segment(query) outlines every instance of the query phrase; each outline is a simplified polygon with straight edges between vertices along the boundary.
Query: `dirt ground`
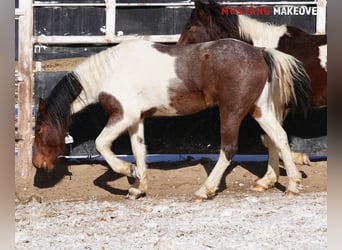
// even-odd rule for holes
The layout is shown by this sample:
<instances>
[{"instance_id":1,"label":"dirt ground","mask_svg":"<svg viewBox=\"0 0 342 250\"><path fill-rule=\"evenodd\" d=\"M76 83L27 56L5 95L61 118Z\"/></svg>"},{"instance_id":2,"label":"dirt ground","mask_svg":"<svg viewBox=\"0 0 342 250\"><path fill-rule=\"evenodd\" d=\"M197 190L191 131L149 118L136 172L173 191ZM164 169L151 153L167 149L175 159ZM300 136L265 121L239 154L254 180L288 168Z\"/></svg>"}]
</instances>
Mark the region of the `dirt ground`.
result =
<instances>
[{"instance_id":1,"label":"dirt ground","mask_svg":"<svg viewBox=\"0 0 342 250\"><path fill-rule=\"evenodd\" d=\"M78 164L72 165L66 160L62 160L56 168L54 173L50 176L36 171L35 177L28 180L17 178L16 183L16 190L17 202L25 202L35 199L42 201L57 200L62 199L67 201L96 199L97 200L123 200L130 185L128 179L121 175L116 174L105 164ZM208 172L210 172L216 162L209 159L202 159L198 161L164 162L149 164L148 175L148 180L149 188L147 193L148 197L156 199L163 198L187 198L190 200L195 192L205 180ZM249 189L256 179L266 171L266 162L254 163L247 162L245 163L233 163L227 170L221 183L218 196L236 195L250 193L253 195L259 195L249 190ZM298 165L298 169L302 173L303 179L300 185L301 193L323 192L327 192L327 161L313 162L311 166ZM275 192L280 194L284 191L288 181L285 170L281 167L281 174L278 185L266 192Z\"/></svg>"},{"instance_id":2,"label":"dirt ground","mask_svg":"<svg viewBox=\"0 0 342 250\"><path fill-rule=\"evenodd\" d=\"M36 175L33 181L16 180L15 241L16 249L164 249L203 249L207 250L214 249L327 249L327 162L316 162L309 166L298 166L304 178L301 185L301 194L291 198L281 196L287 182L284 170L276 187L262 193L249 192L249 187L265 169L265 163L245 163L233 164L227 171L217 196L213 200L198 203L190 202L193 195L203 182L214 164L211 160L203 159L199 161L167 162L149 164L148 174L149 188L147 196L135 201L124 199L129 185L127 178L113 173L106 166L98 164L92 165L88 164L68 166L67 162L61 164L55 176Z\"/></svg>"}]
</instances>

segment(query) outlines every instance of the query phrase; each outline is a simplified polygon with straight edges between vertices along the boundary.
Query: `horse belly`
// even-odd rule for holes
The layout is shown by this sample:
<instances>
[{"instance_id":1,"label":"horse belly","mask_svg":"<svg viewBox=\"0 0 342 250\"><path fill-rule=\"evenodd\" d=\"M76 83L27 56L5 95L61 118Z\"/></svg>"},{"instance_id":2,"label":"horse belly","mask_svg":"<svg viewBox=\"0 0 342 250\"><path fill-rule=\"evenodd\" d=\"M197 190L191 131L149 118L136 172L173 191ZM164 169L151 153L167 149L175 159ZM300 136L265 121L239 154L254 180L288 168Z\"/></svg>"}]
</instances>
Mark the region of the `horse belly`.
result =
<instances>
[{"instance_id":1,"label":"horse belly","mask_svg":"<svg viewBox=\"0 0 342 250\"><path fill-rule=\"evenodd\" d=\"M202 92L197 91L193 92L178 92L174 91L172 92L171 103L172 107L175 109L178 115L187 115L195 113L205 109L213 105L211 104L213 103L206 103L203 97L203 96Z\"/></svg>"}]
</instances>

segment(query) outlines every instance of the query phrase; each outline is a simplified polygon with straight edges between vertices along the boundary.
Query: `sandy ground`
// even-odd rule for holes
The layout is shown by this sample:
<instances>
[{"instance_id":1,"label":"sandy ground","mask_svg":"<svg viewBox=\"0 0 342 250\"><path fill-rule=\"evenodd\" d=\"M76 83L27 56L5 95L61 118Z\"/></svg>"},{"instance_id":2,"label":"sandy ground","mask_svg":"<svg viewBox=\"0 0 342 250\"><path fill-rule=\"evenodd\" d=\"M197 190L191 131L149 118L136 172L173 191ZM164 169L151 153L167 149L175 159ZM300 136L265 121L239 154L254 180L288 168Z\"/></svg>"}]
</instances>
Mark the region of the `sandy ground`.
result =
<instances>
[{"instance_id":1,"label":"sandy ground","mask_svg":"<svg viewBox=\"0 0 342 250\"><path fill-rule=\"evenodd\" d=\"M249 190L250 185L265 171L265 163L236 163L227 169L218 194L214 199L200 203L189 202L193 194L200 186L216 162L206 159L198 161L166 162L149 164L148 174L149 190L147 197L134 201L124 199L129 183L127 178L116 174L105 165L95 164L70 165L66 160L60 163L54 177L38 174L31 180L16 179L16 233L15 237L17 249L189 249L327 249L327 162L315 162L310 166L298 166L304 178L300 186L301 194L292 198L283 197L282 193L288 181L283 168L277 186L263 193L255 193Z\"/></svg>"}]
</instances>

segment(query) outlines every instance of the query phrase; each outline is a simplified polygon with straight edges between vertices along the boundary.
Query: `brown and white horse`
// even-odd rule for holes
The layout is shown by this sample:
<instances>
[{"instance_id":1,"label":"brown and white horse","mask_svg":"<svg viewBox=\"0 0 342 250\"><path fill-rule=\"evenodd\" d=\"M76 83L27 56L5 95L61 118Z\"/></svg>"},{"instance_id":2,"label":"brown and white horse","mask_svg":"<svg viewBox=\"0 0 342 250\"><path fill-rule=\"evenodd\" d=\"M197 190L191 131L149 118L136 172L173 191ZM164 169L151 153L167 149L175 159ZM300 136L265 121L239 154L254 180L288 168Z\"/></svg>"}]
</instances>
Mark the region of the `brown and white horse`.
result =
<instances>
[{"instance_id":1,"label":"brown and white horse","mask_svg":"<svg viewBox=\"0 0 342 250\"><path fill-rule=\"evenodd\" d=\"M40 98L34 143L33 164L38 168L49 170L53 169L55 160L65 147L64 139L71 122L71 115L94 103L99 103L109 115L108 122L96 140L96 148L115 172L136 178L134 185L129 190L129 198L137 198L145 194L147 190L144 135L144 117L149 116L167 116L188 115L216 105L219 107L221 129L221 149L218 161L205 182L196 193L196 197L204 199L214 196L223 174L237 149L238 133L241 121L249 111L273 141L283 158L289 179L287 193L298 193L297 184L301 176L292 160L286 134L276 118L282 115L282 106L292 102L301 105L308 105L308 79L301 63L293 57L272 49L257 48L243 42L232 39L224 39L216 41L184 46L163 45L142 40L127 41L92 56L79 65L59 82L45 101ZM136 160L136 165L118 159L110 149L111 143L122 133L128 130L130 137L132 150Z\"/></svg>"},{"instance_id":2,"label":"brown and white horse","mask_svg":"<svg viewBox=\"0 0 342 250\"><path fill-rule=\"evenodd\" d=\"M195 0L195 7L181 34L178 44L182 45L210 41L225 38L233 38L241 40L259 47L277 48L276 49L293 56L304 63L304 67L310 78L311 87L310 94L310 103L312 108L318 108L327 106L327 35L311 35L298 28L287 25L282 25L278 26L262 22L244 15L225 15L222 11L222 6L211 0L207 3L204 3L199 0ZM271 180L268 176L275 176L273 169L279 169L275 166L268 169L264 177L256 182L258 183L251 188L254 190L262 190L274 185L274 179ZM309 157L306 154L298 152L291 152L296 163L310 165ZM264 145L269 148L269 154L276 151L271 148L275 146L265 136L263 140ZM276 156L270 157L270 165L278 165L278 161ZM286 110L285 116L289 110Z\"/></svg>"}]
</instances>

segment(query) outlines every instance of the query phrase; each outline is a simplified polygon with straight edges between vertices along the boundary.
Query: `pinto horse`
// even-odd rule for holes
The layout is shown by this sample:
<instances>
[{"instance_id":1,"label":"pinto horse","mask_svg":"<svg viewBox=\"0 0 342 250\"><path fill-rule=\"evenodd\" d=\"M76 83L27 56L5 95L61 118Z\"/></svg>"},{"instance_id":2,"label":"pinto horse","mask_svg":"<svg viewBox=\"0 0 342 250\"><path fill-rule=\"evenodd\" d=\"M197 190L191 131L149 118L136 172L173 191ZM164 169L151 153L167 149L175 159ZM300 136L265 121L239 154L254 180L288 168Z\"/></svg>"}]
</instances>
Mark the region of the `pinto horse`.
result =
<instances>
[{"instance_id":1,"label":"pinto horse","mask_svg":"<svg viewBox=\"0 0 342 250\"><path fill-rule=\"evenodd\" d=\"M295 57L304 63L304 67L310 78L311 88L310 93L310 103L312 108L319 108L327 105L327 35L311 35L298 28L287 25L283 25L277 26L261 22L243 15L225 15L222 12L222 6L218 4L213 0L209 0L209 3L204 3L199 0L195 0L195 7L181 34L178 43L180 45L190 44L215 40L225 38L233 38L241 40L256 46L274 48ZM257 181L257 184L252 187L253 190L262 191L267 187L272 186L273 182L269 180L268 176L275 176L272 172L273 168L269 168L263 178ZM310 165L309 157L306 154L298 152L292 152L292 156L296 163ZM271 143L266 141L267 137L262 140L264 145L274 152L270 147L275 147ZM285 114L283 121L288 112L287 108ZM274 165L279 163L270 163ZM275 159L277 157L270 157Z\"/></svg>"},{"instance_id":2,"label":"pinto horse","mask_svg":"<svg viewBox=\"0 0 342 250\"><path fill-rule=\"evenodd\" d=\"M142 40L127 41L92 56L76 67L73 71L66 74L54 88L46 100L40 99L36 124L33 155L33 163L38 169L52 170L55 160L65 147L65 136L72 121L71 115L94 103L99 103L109 115L108 122L95 141L96 148L115 172L135 178L135 183L129 188L128 197L133 199L145 195L147 189L144 135L144 118L148 116L173 116L191 114L218 105L220 115L221 147L218 161L205 182L195 194L200 200L214 196L220 181L233 156L237 150L238 133L241 121L249 111L274 142L283 158L289 179L287 190L289 194L298 192L297 184L301 176L292 160L286 134L276 117L282 116L282 106L291 103L299 105L308 105L308 79L301 63L293 57L272 49L257 48L243 42L232 39L222 40L183 46L163 45ZM129 163L117 158L110 148L112 142L124 131L128 131L136 164Z\"/></svg>"}]
</instances>

